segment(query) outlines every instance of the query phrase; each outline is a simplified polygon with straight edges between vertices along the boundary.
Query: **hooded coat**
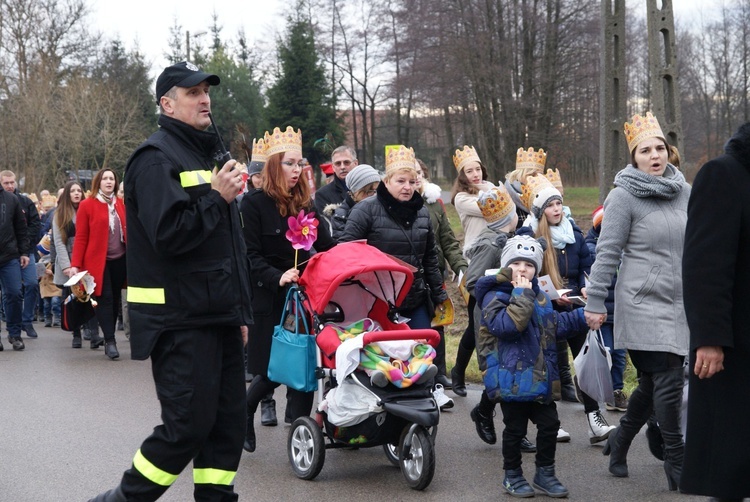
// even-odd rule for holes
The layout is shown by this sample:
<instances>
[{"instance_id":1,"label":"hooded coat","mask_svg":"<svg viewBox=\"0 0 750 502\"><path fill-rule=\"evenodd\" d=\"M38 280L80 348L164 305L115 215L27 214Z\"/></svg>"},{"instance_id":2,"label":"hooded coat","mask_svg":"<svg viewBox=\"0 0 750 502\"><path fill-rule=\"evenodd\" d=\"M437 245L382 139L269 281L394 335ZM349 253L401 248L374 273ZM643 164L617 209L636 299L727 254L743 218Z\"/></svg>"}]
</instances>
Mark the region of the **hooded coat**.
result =
<instances>
[{"instance_id":1,"label":"hooded coat","mask_svg":"<svg viewBox=\"0 0 750 502\"><path fill-rule=\"evenodd\" d=\"M690 334L689 398L685 453L680 489L687 493L730 499L750 497L750 455L747 450L750 440L750 429L740 424L744 417L750 416L750 310L750 205L744 202L750 193L750 123L746 123L727 143L724 155L706 163L696 176L688 208L688 218L682 267L684 300ZM698 379L694 372L696 350L703 346L722 346L724 354L724 370L707 379Z\"/></svg>"}]
</instances>

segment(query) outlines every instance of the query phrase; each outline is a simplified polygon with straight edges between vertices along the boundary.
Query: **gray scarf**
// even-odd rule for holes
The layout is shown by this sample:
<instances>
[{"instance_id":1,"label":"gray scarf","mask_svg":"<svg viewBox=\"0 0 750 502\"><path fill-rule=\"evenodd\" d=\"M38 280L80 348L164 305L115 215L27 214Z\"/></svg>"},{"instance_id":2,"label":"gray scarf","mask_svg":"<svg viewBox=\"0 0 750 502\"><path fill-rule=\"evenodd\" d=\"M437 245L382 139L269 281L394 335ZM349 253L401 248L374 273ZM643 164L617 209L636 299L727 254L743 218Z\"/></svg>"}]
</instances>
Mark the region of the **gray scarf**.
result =
<instances>
[{"instance_id":1,"label":"gray scarf","mask_svg":"<svg viewBox=\"0 0 750 502\"><path fill-rule=\"evenodd\" d=\"M682 173L669 163L662 176L655 176L641 171L629 164L626 168L617 173L614 180L614 185L622 188L633 195L639 198L655 197L661 199L671 200L678 196L682 190L685 184L685 179Z\"/></svg>"}]
</instances>

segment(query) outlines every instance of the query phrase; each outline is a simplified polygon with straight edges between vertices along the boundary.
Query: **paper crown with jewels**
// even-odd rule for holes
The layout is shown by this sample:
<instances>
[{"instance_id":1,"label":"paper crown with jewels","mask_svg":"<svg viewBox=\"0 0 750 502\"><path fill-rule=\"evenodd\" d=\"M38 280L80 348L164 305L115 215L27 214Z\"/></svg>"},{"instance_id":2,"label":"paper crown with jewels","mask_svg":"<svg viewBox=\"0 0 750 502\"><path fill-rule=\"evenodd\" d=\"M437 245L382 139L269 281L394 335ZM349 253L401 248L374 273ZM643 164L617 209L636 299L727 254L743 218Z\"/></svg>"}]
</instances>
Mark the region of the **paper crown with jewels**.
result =
<instances>
[{"instance_id":1,"label":"paper crown with jewels","mask_svg":"<svg viewBox=\"0 0 750 502\"><path fill-rule=\"evenodd\" d=\"M253 139L251 158L250 161L253 162L258 162L265 163L267 159L266 150L266 146L265 142L263 138Z\"/></svg>"},{"instance_id":2,"label":"paper crown with jewels","mask_svg":"<svg viewBox=\"0 0 750 502\"><path fill-rule=\"evenodd\" d=\"M555 188L559 189L558 190L563 188L563 185L560 174L558 169L547 169L545 176Z\"/></svg>"},{"instance_id":3,"label":"paper crown with jewels","mask_svg":"<svg viewBox=\"0 0 750 502\"><path fill-rule=\"evenodd\" d=\"M645 118L638 114L634 115L629 123L627 121L624 125L624 132L628 147L628 151L632 153L639 143L646 139L655 137L666 141L664 134L656 117L650 112L646 112Z\"/></svg>"},{"instance_id":4,"label":"paper crown with jewels","mask_svg":"<svg viewBox=\"0 0 750 502\"><path fill-rule=\"evenodd\" d=\"M474 147L466 145L460 150L455 150L455 154L453 156L453 163L459 174L468 162L475 161L481 164L481 161Z\"/></svg>"},{"instance_id":5,"label":"paper crown with jewels","mask_svg":"<svg viewBox=\"0 0 750 502\"><path fill-rule=\"evenodd\" d=\"M292 151L302 154L302 139L301 130L295 131L290 125L286 129L283 133L277 126L270 135L266 130L264 137L265 149L265 156L267 158L274 154Z\"/></svg>"},{"instance_id":6,"label":"paper crown with jewels","mask_svg":"<svg viewBox=\"0 0 750 502\"><path fill-rule=\"evenodd\" d=\"M386 173L395 169L400 169L404 168L415 169L416 158L413 148L408 148L402 145L390 145L386 152L385 167Z\"/></svg>"},{"instance_id":7,"label":"paper crown with jewels","mask_svg":"<svg viewBox=\"0 0 750 502\"><path fill-rule=\"evenodd\" d=\"M539 219L545 208L548 202L554 198L558 198L562 201L562 197L560 193L545 176L540 174L528 177L526 181L522 186L522 190L521 199L524 205Z\"/></svg>"},{"instance_id":8,"label":"paper crown with jewels","mask_svg":"<svg viewBox=\"0 0 750 502\"><path fill-rule=\"evenodd\" d=\"M538 151L534 151L533 147L529 147L528 150L524 150L521 146L517 151L516 169L531 168L536 169L543 173L546 163L547 154L541 147Z\"/></svg>"},{"instance_id":9,"label":"paper crown with jewels","mask_svg":"<svg viewBox=\"0 0 750 502\"><path fill-rule=\"evenodd\" d=\"M481 191L478 195L477 204L485 220L489 226L498 225L500 227L507 225L510 221L515 213L515 205L507 192L496 187L494 187L487 191Z\"/></svg>"}]
</instances>

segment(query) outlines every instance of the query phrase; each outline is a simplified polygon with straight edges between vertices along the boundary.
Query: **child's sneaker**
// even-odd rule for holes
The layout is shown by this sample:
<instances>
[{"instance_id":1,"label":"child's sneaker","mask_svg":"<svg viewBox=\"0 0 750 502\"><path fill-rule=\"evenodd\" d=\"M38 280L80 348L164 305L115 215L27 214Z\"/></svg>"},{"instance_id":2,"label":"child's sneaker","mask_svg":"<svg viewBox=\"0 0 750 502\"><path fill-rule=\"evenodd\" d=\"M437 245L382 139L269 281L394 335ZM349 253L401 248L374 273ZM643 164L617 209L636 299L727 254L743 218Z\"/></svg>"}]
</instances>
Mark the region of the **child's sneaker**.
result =
<instances>
[{"instance_id":1,"label":"child's sneaker","mask_svg":"<svg viewBox=\"0 0 750 502\"><path fill-rule=\"evenodd\" d=\"M443 386L440 384L436 384L433 393L433 395L441 411L443 410L452 408L454 406L454 402L452 399L445 395Z\"/></svg>"},{"instance_id":2,"label":"child's sneaker","mask_svg":"<svg viewBox=\"0 0 750 502\"><path fill-rule=\"evenodd\" d=\"M388 380L386 375L383 371L379 370L374 370L372 373L370 378L372 386L376 386L382 388L386 387Z\"/></svg>"},{"instance_id":3,"label":"child's sneaker","mask_svg":"<svg viewBox=\"0 0 750 502\"><path fill-rule=\"evenodd\" d=\"M533 482L533 486L548 496L554 498L560 498L567 497L569 493L568 491L555 476L555 472L554 465L537 468Z\"/></svg>"},{"instance_id":4,"label":"child's sneaker","mask_svg":"<svg viewBox=\"0 0 750 502\"><path fill-rule=\"evenodd\" d=\"M568 442L572 439L571 438L570 434L560 427L558 430L556 442Z\"/></svg>"},{"instance_id":5,"label":"child's sneaker","mask_svg":"<svg viewBox=\"0 0 750 502\"><path fill-rule=\"evenodd\" d=\"M505 477L502 484L504 490L512 496L520 498L527 498L534 497L535 493L523 475L522 468L505 470Z\"/></svg>"}]
</instances>

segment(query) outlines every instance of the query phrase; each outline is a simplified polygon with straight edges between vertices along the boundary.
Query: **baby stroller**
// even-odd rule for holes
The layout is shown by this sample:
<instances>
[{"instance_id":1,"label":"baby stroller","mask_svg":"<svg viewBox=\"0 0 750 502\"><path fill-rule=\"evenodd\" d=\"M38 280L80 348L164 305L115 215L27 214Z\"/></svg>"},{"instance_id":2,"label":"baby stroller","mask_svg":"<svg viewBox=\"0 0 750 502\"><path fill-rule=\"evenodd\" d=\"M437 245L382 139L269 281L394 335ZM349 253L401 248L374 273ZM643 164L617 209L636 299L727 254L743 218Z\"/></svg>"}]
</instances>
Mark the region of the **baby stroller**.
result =
<instances>
[{"instance_id":1,"label":"baby stroller","mask_svg":"<svg viewBox=\"0 0 750 502\"><path fill-rule=\"evenodd\" d=\"M360 241L342 244L312 257L300 279L304 305L309 311L318 348L318 409L315 420L310 417L302 417L294 421L289 432L287 446L289 460L296 475L302 479L313 480L323 468L326 449L375 447L382 446L389 461L400 468L409 487L422 491L431 483L435 468L434 443L440 412L432 393L432 382L428 379L404 388L389 384L382 388L373 385L364 370L354 370L342 379L343 371L336 375L336 350L342 343L333 325L342 326L367 318L377 321L383 330L368 332L360 339L364 345L379 341L408 340L426 340L433 348L438 344L440 335L432 329L411 330L405 323L399 323L395 309L407 295L413 280L413 267ZM338 396L337 424L332 421L332 402L320 407L333 393ZM359 352L350 354L353 366L357 366ZM346 417L345 425L341 425L341 415ZM343 392L344 387L352 391L353 395Z\"/></svg>"}]
</instances>

